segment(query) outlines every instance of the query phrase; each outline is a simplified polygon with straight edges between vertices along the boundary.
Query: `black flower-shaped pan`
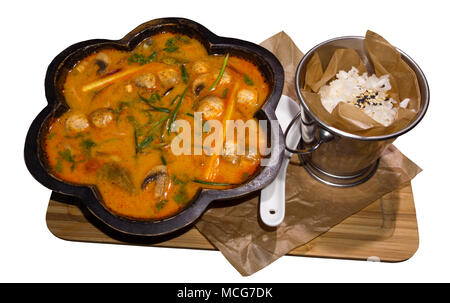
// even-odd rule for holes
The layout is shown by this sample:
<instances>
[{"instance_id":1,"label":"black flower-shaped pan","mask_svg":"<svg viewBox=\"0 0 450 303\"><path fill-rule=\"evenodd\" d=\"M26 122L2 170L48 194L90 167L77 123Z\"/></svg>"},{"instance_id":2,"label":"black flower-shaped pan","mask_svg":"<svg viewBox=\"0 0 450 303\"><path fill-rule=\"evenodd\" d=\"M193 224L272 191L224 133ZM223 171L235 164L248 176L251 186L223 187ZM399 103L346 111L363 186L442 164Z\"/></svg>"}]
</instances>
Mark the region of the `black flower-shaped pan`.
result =
<instances>
[{"instance_id":1,"label":"black flower-shaped pan","mask_svg":"<svg viewBox=\"0 0 450 303\"><path fill-rule=\"evenodd\" d=\"M270 183L276 176L281 164L282 157L284 153L284 143L281 128L269 126L270 135L278 138L277 142L271 146L271 152L267 159L273 165L261 166L252 179L237 187L222 190L204 189L181 211L171 217L160 220L135 220L115 214L106 207L98 191L94 185L79 185L63 181L52 174L45 154L44 139L52 120L68 110L62 89L67 74L77 62L93 53L106 48L114 48L128 51L132 50L143 40L158 33L165 32L180 33L196 39L202 43L210 54L228 54L243 58L255 64L265 78L270 88L268 98L255 117L261 120L276 120L275 109L281 96L284 82L284 72L280 63L274 55L264 48L255 44L237 39L220 37L214 34L203 26L191 20L180 18L163 18L150 21L139 26L120 40L107 40L101 39L89 40L74 44L61 52L50 64L46 73L45 86L45 91L48 104L38 115L31 124L26 138L24 154L27 167L36 180L53 191L78 197L91 213L111 228L130 235L153 236L168 234L194 223L202 214L212 201L241 197L261 189Z\"/></svg>"}]
</instances>

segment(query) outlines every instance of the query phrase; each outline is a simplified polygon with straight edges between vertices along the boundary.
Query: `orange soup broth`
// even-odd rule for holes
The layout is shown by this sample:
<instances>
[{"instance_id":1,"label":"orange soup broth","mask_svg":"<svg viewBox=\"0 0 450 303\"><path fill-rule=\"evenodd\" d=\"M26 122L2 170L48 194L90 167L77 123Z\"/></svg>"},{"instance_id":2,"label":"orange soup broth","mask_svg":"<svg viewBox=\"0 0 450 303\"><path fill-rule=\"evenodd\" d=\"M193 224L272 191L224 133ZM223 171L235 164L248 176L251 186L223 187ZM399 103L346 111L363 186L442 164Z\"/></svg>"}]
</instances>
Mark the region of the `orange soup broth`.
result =
<instances>
[{"instance_id":1,"label":"orange soup broth","mask_svg":"<svg viewBox=\"0 0 450 303\"><path fill-rule=\"evenodd\" d=\"M167 126L183 92L185 96L178 108L175 118L188 121L194 130L193 108L206 94L223 98L226 110L233 101L235 88L251 87L257 91L258 105L249 115L247 111L233 111L230 118L248 120L264 102L268 93L268 85L256 66L240 58L230 56L225 70L232 79L230 83L219 83L211 92L204 88L198 97L191 89L192 82L197 76L192 69L194 62L202 60L217 74L221 70L225 55L208 55L202 44L196 40L170 33L162 33L152 37L153 42L149 47L142 43L131 53L112 49L101 50L110 60L105 74L100 76L95 63L97 52L80 61L68 74L64 86L64 96L70 109L52 122L47 134L45 148L49 164L55 176L70 183L95 185L106 207L119 215L140 219L161 219L175 214L188 205L202 188L226 189L247 181L258 169L261 160L254 161L242 160L238 164L224 161L221 156L193 155L174 155L170 148L170 142L178 134L167 131ZM162 87L158 80L154 89L138 87L134 81L137 76L149 72L156 75L162 70L169 68L179 71L183 64L189 79L180 81L165 95L166 88ZM67 128L67 120L71 115L80 114L87 115L101 108L108 108L112 113L113 121L103 128L96 128L90 121L88 129L79 132L73 132ZM165 166L169 176L166 190L161 198L155 199L155 182L149 182L145 189L140 186L151 169L161 165ZM116 163L125 173L113 180L98 177L99 172L106 163ZM135 72L89 90L84 90L88 84L136 68ZM215 172L208 182L227 183L231 185L210 185L194 182L198 180L205 180L206 171L212 167ZM132 54L138 54L144 59L155 53L154 61L142 63L129 61ZM172 52L164 51L170 39L174 39L178 49ZM155 107L168 109L170 113L155 110L147 105L150 99ZM150 135L154 137L150 143L140 150L136 147L143 144ZM206 82L206 88L212 87L215 76ZM251 79L251 83L245 80L243 75ZM215 119L224 119L223 113ZM125 191L122 182L128 186ZM194 141L192 133L192 146Z\"/></svg>"}]
</instances>

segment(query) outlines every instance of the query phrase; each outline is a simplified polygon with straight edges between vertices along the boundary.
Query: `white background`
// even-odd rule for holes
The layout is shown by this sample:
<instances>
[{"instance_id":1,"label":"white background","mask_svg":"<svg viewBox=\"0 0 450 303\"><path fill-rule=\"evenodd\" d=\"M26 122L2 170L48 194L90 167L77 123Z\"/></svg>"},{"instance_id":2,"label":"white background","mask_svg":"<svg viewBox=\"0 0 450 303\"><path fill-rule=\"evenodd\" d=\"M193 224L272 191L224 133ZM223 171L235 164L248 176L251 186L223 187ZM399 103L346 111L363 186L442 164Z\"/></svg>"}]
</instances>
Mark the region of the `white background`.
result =
<instances>
[{"instance_id":1,"label":"white background","mask_svg":"<svg viewBox=\"0 0 450 303\"><path fill-rule=\"evenodd\" d=\"M365 4L361 1L242 1L141 1L78 1L69 2L19 1L2 2L0 13L1 46L0 65L1 184L0 207L0 281L90 282L265 282L426 281L449 281L450 260L449 227L450 205L448 181L449 159L450 82L449 73L449 9L443 5L447 1L375 1ZM23 146L26 133L32 120L46 104L44 93L44 78L47 66L58 53L75 42L96 38L118 39L140 24L152 19L169 16L190 18L204 25L218 35L238 38L258 43L282 30L289 34L303 52L329 38L345 35L364 35L367 28L375 31L411 56L422 68L428 79L431 91L431 105L423 121L413 130L396 141L396 147L425 170L412 181L419 226L420 245L416 254L408 261L396 264L298 257L283 257L250 277L242 277L219 252L70 242L56 238L47 229L45 217L50 191L34 180L25 167L23 157Z\"/></svg>"}]
</instances>

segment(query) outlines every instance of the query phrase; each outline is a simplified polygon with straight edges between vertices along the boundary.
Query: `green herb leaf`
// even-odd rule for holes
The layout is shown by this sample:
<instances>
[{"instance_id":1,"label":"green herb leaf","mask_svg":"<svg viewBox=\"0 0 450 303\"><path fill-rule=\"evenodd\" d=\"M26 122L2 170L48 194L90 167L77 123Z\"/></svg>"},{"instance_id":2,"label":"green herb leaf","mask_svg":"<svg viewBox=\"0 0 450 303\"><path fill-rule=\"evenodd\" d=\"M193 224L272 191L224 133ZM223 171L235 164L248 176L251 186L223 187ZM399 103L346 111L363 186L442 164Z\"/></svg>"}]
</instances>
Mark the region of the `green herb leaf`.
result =
<instances>
[{"instance_id":1,"label":"green herb leaf","mask_svg":"<svg viewBox=\"0 0 450 303\"><path fill-rule=\"evenodd\" d=\"M181 68L181 75L184 83L187 84L189 79L189 76L186 69L184 65L181 65L180 70Z\"/></svg>"},{"instance_id":2,"label":"green herb leaf","mask_svg":"<svg viewBox=\"0 0 450 303\"><path fill-rule=\"evenodd\" d=\"M139 97L141 101L145 102L147 104L151 103L155 103L157 101L161 101L161 97L158 92L152 93L152 94L149 99L148 99L143 96L138 92L137 91L138 97Z\"/></svg>"},{"instance_id":3,"label":"green herb leaf","mask_svg":"<svg viewBox=\"0 0 450 303\"><path fill-rule=\"evenodd\" d=\"M135 116L128 115L127 118L128 121L134 125L132 126L136 129L135 130L141 129L140 128L139 122L133 117Z\"/></svg>"},{"instance_id":4,"label":"green herb leaf","mask_svg":"<svg viewBox=\"0 0 450 303\"><path fill-rule=\"evenodd\" d=\"M161 156L161 160L163 164L163 165L167 165L167 163L165 158L162 154Z\"/></svg>"},{"instance_id":5,"label":"green herb leaf","mask_svg":"<svg viewBox=\"0 0 450 303\"><path fill-rule=\"evenodd\" d=\"M150 111L143 110L143 113L147 115L148 119L148 121L141 127L144 128L145 128L150 125L153 121L153 117Z\"/></svg>"},{"instance_id":6,"label":"green herb leaf","mask_svg":"<svg viewBox=\"0 0 450 303\"><path fill-rule=\"evenodd\" d=\"M154 123L154 124L150 129L150 131L154 130L157 126L168 119L167 115L166 117L161 118L160 120Z\"/></svg>"},{"instance_id":7,"label":"green herb leaf","mask_svg":"<svg viewBox=\"0 0 450 303\"><path fill-rule=\"evenodd\" d=\"M150 134L150 135L144 138L138 145L138 152L142 152L142 150L146 148L154 139L154 138L153 134Z\"/></svg>"},{"instance_id":8,"label":"green herb leaf","mask_svg":"<svg viewBox=\"0 0 450 303\"><path fill-rule=\"evenodd\" d=\"M195 179L194 178L193 182L206 185L217 186L223 186L238 185L236 184L230 183L226 183L214 182L201 180Z\"/></svg>"},{"instance_id":9,"label":"green herb leaf","mask_svg":"<svg viewBox=\"0 0 450 303\"><path fill-rule=\"evenodd\" d=\"M162 122L160 130L160 136L161 144L167 144L163 142L164 140L165 131L166 131L168 127L168 122L170 118L170 115L166 116Z\"/></svg>"},{"instance_id":10,"label":"green herb leaf","mask_svg":"<svg viewBox=\"0 0 450 303\"><path fill-rule=\"evenodd\" d=\"M177 113L186 94L188 90L188 87L186 87L177 104L174 110L173 111L168 124L168 130L169 134L171 132L171 128L174 121Z\"/></svg>"},{"instance_id":11,"label":"green herb leaf","mask_svg":"<svg viewBox=\"0 0 450 303\"><path fill-rule=\"evenodd\" d=\"M182 36L180 35L176 35L175 38L180 41L181 41L186 44L190 44L191 42L189 37Z\"/></svg>"},{"instance_id":12,"label":"green herb leaf","mask_svg":"<svg viewBox=\"0 0 450 303\"><path fill-rule=\"evenodd\" d=\"M59 158L57 159L57 163L54 168L56 172L61 173L62 171L62 160L63 159Z\"/></svg>"},{"instance_id":13,"label":"green herb leaf","mask_svg":"<svg viewBox=\"0 0 450 303\"><path fill-rule=\"evenodd\" d=\"M172 38L167 39L165 43L166 48L167 47L171 46L176 45L176 43L175 38L172 37Z\"/></svg>"},{"instance_id":14,"label":"green herb leaf","mask_svg":"<svg viewBox=\"0 0 450 303\"><path fill-rule=\"evenodd\" d=\"M173 105L175 102L180 96L181 95L176 95L174 99L171 101L170 105Z\"/></svg>"},{"instance_id":15,"label":"green herb leaf","mask_svg":"<svg viewBox=\"0 0 450 303\"><path fill-rule=\"evenodd\" d=\"M133 54L128 58L128 62L129 64L133 63L137 63L141 61L142 59L143 61L143 55L142 55L135 53Z\"/></svg>"},{"instance_id":16,"label":"green herb leaf","mask_svg":"<svg viewBox=\"0 0 450 303\"><path fill-rule=\"evenodd\" d=\"M148 99L143 96L138 92L137 93L137 94L140 100L147 104L153 103L152 102L153 100L153 102L156 100L149 98L151 99Z\"/></svg>"},{"instance_id":17,"label":"green herb leaf","mask_svg":"<svg viewBox=\"0 0 450 303\"><path fill-rule=\"evenodd\" d=\"M195 116L191 113L186 113L186 115L193 117Z\"/></svg>"},{"instance_id":18,"label":"green herb leaf","mask_svg":"<svg viewBox=\"0 0 450 303\"><path fill-rule=\"evenodd\" d=\"M250 79L248 75L244 74L244 82L248 85L253 86L254 84L252 80Z\"/></svg>"},{"instance_id":19,"label":"green herb leaf","mask_svg":"<svg viewBox=\"0 0 450 303\"><path fill-rule=\"evenodd\" d=\"M180 48L176 45L176 40L173 38L169 38L166 42L165 44L166 48L164 48L164 51L171 53L176 51Z\"/></svg>"},{"instance_id":20,"label":"green herb leaf","mask_svg":"<svg viewBox=\"0 0 450 303\"><path fill-rule=\"evenodd\" d=\"M67 149L63 151L59 151L58 153L62 159L70 163L72 163L71 168L72 172L74 170L76 163L72 155L70 150L68 149ZM62 170L62 165L61 168Z\"/></svg>"},{"instance_id":21,"label":"green herb leaf","mask_svg":"<svg viewBox=\"0 0 450 303\"><path fill-rule=\"evenodd\" d=\"M177 204L185 204L189 201L188 197L184 194L178 193L180 194L175 195L174 199Z\"/></svg>"},{"instance_id":22,"label":"green herb leaf","mask_svg":"<svg viewBox=\"0 0 450 303\"><path fill-rule=\"evenodd\" d=\"M148 110L152 111L156 111L166 113L170 113L170 109L163 107L157 107L149 104L149 105L151 109Z\"/></svg>"},{"instance_id":23,"label":"green herb leaf","mask_svg":"<svg viewBox=\"0 0 450 303\"><path fill-rule=\"evenodd\" d=\"M172 180L173 178L175 184L180 185L177 193L174 197L175 202L182 205L187 203L190 200L186 191L186 188L187 182L185 182L179 179L172 177Z\"/></svg>"},{"instance_id":24,"label":"green herb leaf","mask_svg":"<svg viewBox=\"0 0 450 303\"><path fill-rule=\"evenodd\" d=\"M214 89L221 79L225 70L229 56L229 54L227 54L224 59L222 67L217 78L213 84L210 88L209 91L212 91Z\"/></svg>"},{"instance_id":25,"label":"green herb leaf","mask_svg":"<svg viewBox=\"0 0 450 303\"><path fill-rule=\"evenodd\" d=\"M78 139L76 138L81 138L85 136L85 134L81 133L80 133L75 136L73 137L75 138Z\"/></svg>"},{"instance_id":26,"label":"green herb leaf","mask_svg":"<svg viewBox=\"0 0 450 303\"><path fill-rule=\"evenodd\" d=\"M139 98L149 106L151 111L155 111L167 113L170 113L170 109L163 107L157 107L150 103L152 102L151 100L161 100L161 98L158 93L153 93L149 101L149 99L147 99L138 93ZM152 101L154 102L156 101Z\"/></svg>"},{"instance_id":27,"label":"green herb leaf","mask_svg":"<svg viewBox=\"0 0 450 303\"><path fill-rule=\"evenodd\" d=\"M175 175L172 175L172 181L173 181L175 185L183 185L187 184L187 181L184 181L180 179Z\"/></svg>"},{"instance_id":28,"label":"green herb leaf","mask_svg":"<svg viewBox=\"0 0 450 303\"><path fill-rule=\"evenodd\" d=\"M243 181L247 180L247 179L249 176L250 175L246 172L245 171L242 175L241 180Z\"/></svg>"},{"instance_id":29,"label":"green herb leaf","mask_svg":"<svg viewBox=\"0 0 450 303\"><path fill-rule=\"evenodd\" d=\"M155 50L152 54L147 57L147 63L151 62L155 60L157 56L157 52Z\"/></svg>"},{"instance_id":30,"label":"green herb leaf","mask_svg":"<svg viewBox=\"0 0 450 303\"><path fill-rule=\"evenodd\" d=\"M176 46L172 46L170 47L163 48L165 49L163 50L169 53L171 53L176 51L180 48Z\"/></svg>"},{"instance_id":31,"label":"green herb leaf","mask_svg":"<svg viewBox=\"0 0 450 303\"><path fill-rule=\"evenodd\" d=\"M155 92L154 94L153 92L150 98L150 102L154 103L156 101L161 101L161 97L158 92Z\"/></svg>"},{"instance_id":32,"label":"green herb leaf","mask_svg":"<svg viewBox=\"0 0 450 303\"><path fill-rule=\"evenodd\" d=\"M95 142L90 139L86 139L80 142L80 146L87 155L90 155L91 149L97 145Z\"/></svg>"},{"instance_id":33,"label":"green herb leaf","mask_svg":"<svg viewBox=\"0 0 450 303\"><path fill-rule=\"evenodd\" d=\"M118 106L117 110L111 109L112 110L115 115L116 113L115 121L118 122L119 117L125 108L126 107L131 107L131 102L122 101L118 103Z\"/></svg>"},{"instance_id":34,"label":"green herb leaf","mask_svg":"<svg viewBox=\"0 0 450 303\"><path fill-rule=\"evenodd\" d=\"M164 199L155 204L156 210L159 211L166 205L167 201L168 200Z\"/></svg>"},{"instance_id":35,"label":"green herb leaf","mask_svg":"<svg viewBox=\"0 0 450 303\"><path fill-rule=\"evenodd\" d=\"M125 107L129 107L131 106L131 102L124 101L120 101L122 102L119 102L118 106L118 110L116 110L120 113L122 112Z\"/></svg>"},{"instance_id":36,"label":"green herb leaf","mask_svg":"<svg viewBox=\"0 0 450 303\"><path fill-rule=\"evenodd\" d=\"M155 50L152 54L147 57L144 56L144 55L136 53L132 54L128 59L128 63L130 64L133 63L138 63L141 65L143 65L151 62L155 60L157 54Z\"/></svg>"},{"instance_id":37,"label":"green herb leaf","mask_svg":"<svg viewBox=\"0 0 450 303\"><path fill-rule=\"evenodd\" d=\"M222 94L222 98L226 98L228 93L228 88L225 88Z\"/></svg>"},{"instance_id":38,"label":"green herb leaf","mask_svg":"<svg viewBox=\"0 0 450 303\"><path fill-rule=\"evenodd\" d=\"M134 135L135 151L135 155L137 155L139 151L139 149L138 138L136 129L134 129Z\"/></svg>"},{"instance_id":39,"label":"green herb leaf","mask_svg":"<svg viewBox=\"0 0 450 303\"><path fill-rule=\"evenodd\" d=\"M75 161L72 155L70 150L68 149L66 149L66 150L58 152L59 155L65 160L69 162L74 163Z\"/></svg>"}]
</instances>

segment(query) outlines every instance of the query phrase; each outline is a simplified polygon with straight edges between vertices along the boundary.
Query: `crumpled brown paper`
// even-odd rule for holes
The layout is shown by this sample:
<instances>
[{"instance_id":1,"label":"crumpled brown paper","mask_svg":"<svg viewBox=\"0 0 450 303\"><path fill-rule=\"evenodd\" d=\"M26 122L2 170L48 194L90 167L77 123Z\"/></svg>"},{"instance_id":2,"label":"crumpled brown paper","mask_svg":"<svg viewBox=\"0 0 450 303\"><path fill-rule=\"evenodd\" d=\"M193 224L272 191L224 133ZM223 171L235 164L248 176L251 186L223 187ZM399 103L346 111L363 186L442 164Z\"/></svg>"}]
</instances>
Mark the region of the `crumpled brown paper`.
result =
<instances>
[{"instance_id":1,"label":"crumpled brown paper","mask_svg":"<svg viewBox=\"0 0 450 303\"><path fill-rule=\"evenodd\" d=\"M337 105L330 114L323 106L318 93L320 88L331 80L335 79L335 75L341 70L349 71L353 65L361 73L366 72L366 68L358 53L352 49L325 49L320 55L316 52L306 66L305 83L302 89L302 94L310 110L314 113L324 122L329 125L348 132L363 136L373 136L390 134L402 129L408 125L416 116L420 107L420 91L417 78L413 70L404 62L396 48L379 35L368 30L365 39L365 43L369 60L375 72L378 77L388 74L392 88L389 92L390 96L399 102L406 98L411 100L406 108L399 108L394 122L386 128L368 116L352 105L342 102ZM324 58L330 58L328 63Z\"/></svg>"},{"instance_id":2,"label":"crumpled brown paper","mask_svg":"<svg viewBox=\"0 0 450 303\"><path fill-rule=\"evenodd\" d=\"M403 184L411 179L422 170L397 150L394 146L390 145L383 154L380 160L378 170L370 180L358 186L349 188L338 188L327 186L313 179L299 163L297 157L293 157L287 171L286 186L286 214L284 222L276 228L268 228L260 221L258 209L259 201L259 193L234 201L217 201L202 217L196 224L197 229L214 245L218 248L231 264L244 276L250 275L263 268L295 248L308 242L384 195L398 188ZM278 57L284 68L286 81L283 93L295 99L294 72L302 54L286 33L282 32L261 43Z\"/></svg>"}]
</instances>

